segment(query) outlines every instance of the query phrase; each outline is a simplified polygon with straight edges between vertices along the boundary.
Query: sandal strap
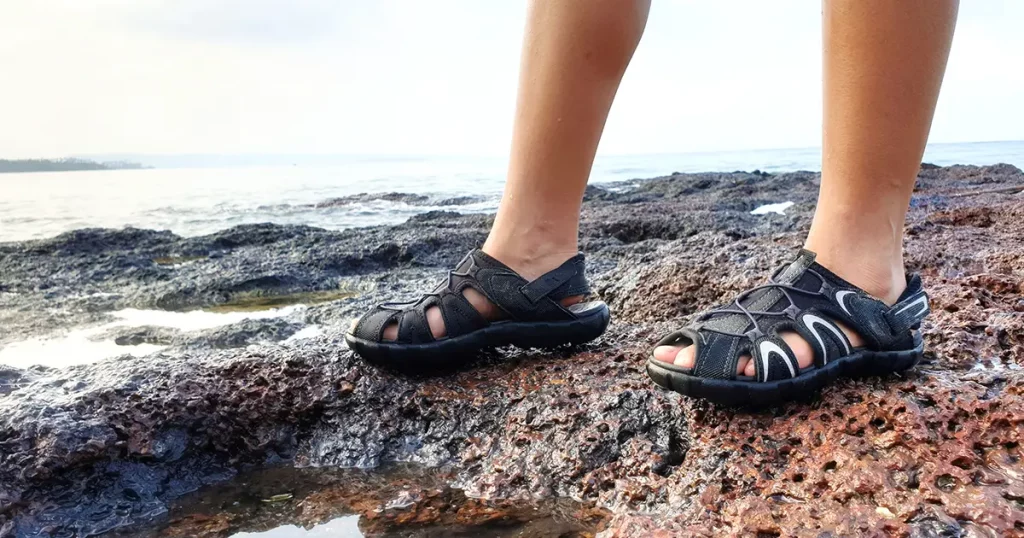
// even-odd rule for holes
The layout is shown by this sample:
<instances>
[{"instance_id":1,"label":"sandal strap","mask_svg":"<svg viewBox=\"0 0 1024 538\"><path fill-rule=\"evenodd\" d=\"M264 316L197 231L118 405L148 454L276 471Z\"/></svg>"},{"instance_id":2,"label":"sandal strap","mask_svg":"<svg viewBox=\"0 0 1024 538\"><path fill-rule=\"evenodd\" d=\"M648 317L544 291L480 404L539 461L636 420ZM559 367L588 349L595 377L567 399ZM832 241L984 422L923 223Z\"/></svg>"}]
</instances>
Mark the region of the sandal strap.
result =
<instances>
[{"instance_id":1,"label":"sandal strap","mask_svg":"<svg viewBox=\"0 0 1024 538\"><path fill-rule=\"evenodd\" d=\"M555 269L543 275L537 279L521 287L520 292L534 304L547 297L556 300L575 295L585 295L591 291L585 278L584 255L578 254Z\"/></svg>"},{"instance_id":2,"label":"sandal strap","mask_svg":"<svg viewBox=\"0 0 1024 538\"><path fill-rule=\"evenodd\" d=\"M584 255L578 254L532 282L526 280L509 267L478 249L469 252L435 289L412 302L380 304L361 318L354 331L357 337L373 341L381 341L386 326L398 322L398 336L394 343L403 344L427 343L434 341L425 312L435 306L439 309L445 324L446 337L456 337L476 331L490 324L463 295L464 288L471 287L484 295L495 305L506 313L509 319L520 321L558 321L572 319L576 316L558 302L563 298L591 293L585 277Z\"/></svg>"},{"instance_id":3,"label":"sandal strap","mask_svg":"<svg viewBox=\"0 0 1024 538\"><path fill-rule=\"evenodd\" d=\"M740 355L744 354L739 346L743 343L740 339L714 332L701 332L699 328L695 330L687 328L680 332L687 336L695 347L695 356L694 375L701 377L729 380L734 379Z\"/></svg>"},{"instance_id":4,"label":"sandal strap","mask_svg":"<svg viewBox=\"0 0 1024 538\"><path fill-rule=\"evenodd\" d=\"M798 363L794 353L785 341L776 334L759 340L753 350L752 359L755 365L755 379L764 382L791 378L796 377L799 373Z\"/></svg>"},{"instance_id":5,"label":"sandal strap","mask_svg":"<svg viewBox=\"0 0 1024 538\"><path fill-rule=\"evenodd\" d=\"M424 311L417 308L409 308L401 313L398 319L398 333L397 338L402 341L419 343L432 341L433 337Z\"/></svg>"},{"instance_id":6,"label":"sandal strap","mask_svg":"<svg viewBox=\"0 0 1024 538\"><path fill-rule=\"evenodd\" d=\"M472 332L488 325L488 321L477 311L461 292L451 292L440 295L438 306L444 321L446 334L450 336L458 336Z\"/></svg>"},{"instance_id":7,"label":"sandal strap","mask_svg":"<svg viewBox=\"0 0 1024 538\"><path fill-rule=\"evenodd\" d=\"M355 328L354 333L362 338L373 341L382 341L385 328L402 315L402 310L381 305L379 305L360 318Z\"/></svg>"},{"instance_id":8,"label":"sandal strap","mask_svg":"<svg viewBox=\"0 0 1024 538\"><path fill-rule=\"evenodd\" d=\"M798 321L795 326L795 330L811 347L814 357L813 366L821 367L837 359L852 353L853 347L847 336L837 324L835 319L830 315L817 309L810 309L802 312L798 317Z\"/></svg>"},{"instance_id":9,"label":"sandal strap","mask_svg":"<svg viewBox=\"0 0 1024 538\"><path fill-rule=\"evenodd\" d=\"M911 330L919 328L921 323L930 313L929 299L922 286L920 277L915 274L908 281L907 289L895 305L884 314L894 335L903 334Z\"/></svg>"},{"instance_id":10,"label":"sandal strap","mask_svg":"<svg viewBox=\"0 0 1024 538\"><path fill-rule=\"evenodd\" d=\"M477 249L471 252L469 257L473 267L469 272L469 284L474 286L512 319L522 321L550 321L570 319L575 316L559 304L559 300L566 297L591 293L585 277L584 255L578 254L553 270L530 282L501 262ZM461 293L462 283L455 283L452 288Z\"/></svg>"}]
</instances>

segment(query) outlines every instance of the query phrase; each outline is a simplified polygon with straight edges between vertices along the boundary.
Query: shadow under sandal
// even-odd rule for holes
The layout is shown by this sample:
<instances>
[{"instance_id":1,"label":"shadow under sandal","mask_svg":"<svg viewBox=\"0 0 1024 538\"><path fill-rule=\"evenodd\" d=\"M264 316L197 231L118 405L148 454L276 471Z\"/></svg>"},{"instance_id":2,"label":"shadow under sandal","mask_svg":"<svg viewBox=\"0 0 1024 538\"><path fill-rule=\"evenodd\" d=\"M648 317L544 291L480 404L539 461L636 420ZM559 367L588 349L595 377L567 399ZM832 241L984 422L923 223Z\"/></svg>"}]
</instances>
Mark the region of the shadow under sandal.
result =
<instances>
[{"instance_id":1,"label":"shadow under sandal","mask_svg":"<svg viewBox=\"0 0 1024 538\"><path fill-rule=\"evenodd\" d=\"M370 362L398 370L420 372L434 368L460 365L480 350L511 344L521 348L542 348L587 342L603 334L610 320L608 305L599 301L585 302L566 307L558 302L564 298L588 294L590 289L585 277L584 255L578 254L557 268L530 282L502 263L476 248L468 254L437 288L417 300L406 303L383 303L364 315L345 339L349 347ZM464 297L463 290L469 286L485 296L504 313L504 319L487 321ZM426 316L427 310L436 306L441 312L447 335L439 340L433 337ZM398 331L397 340L383 340L384 329L397 322Z\"/></svg>"},{"instance_id":2,"label":"shadow under sandal","mask_svg":"<svg viewBox=\"0 0 1024 538\"><path fill-rule=\"evenodd\" d=\"M802 249L797 260L777 271L768 283L742 293L733 303L699 314L690 325L662 339L657 345L696 346L694 368L685 368L649 357L646 371L658 385L686 395L732 406L748 405L765 406L811 395L842 376L883 375L912 368L923 356L923 341L918 327L929 312L928 299L918 275L908 276L906 290L892 308L814 262L814 253ZM812 365L800 370L795 355L778 333L795 331L811 346L814 357ZM750 378L737 373L739 357L749 355L755 364L756 375ZM840 321L862 337L865 345L854 348L835 321Z\"/></svg>"}]
</instances>

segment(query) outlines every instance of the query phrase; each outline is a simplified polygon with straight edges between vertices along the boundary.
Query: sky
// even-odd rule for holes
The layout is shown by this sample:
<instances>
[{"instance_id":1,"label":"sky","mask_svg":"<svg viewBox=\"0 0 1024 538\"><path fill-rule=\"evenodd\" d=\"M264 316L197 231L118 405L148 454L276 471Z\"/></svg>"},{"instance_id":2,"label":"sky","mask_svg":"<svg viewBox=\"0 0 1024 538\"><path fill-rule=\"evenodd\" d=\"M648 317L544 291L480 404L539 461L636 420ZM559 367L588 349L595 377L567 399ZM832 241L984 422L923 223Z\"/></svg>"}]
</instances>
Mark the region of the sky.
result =
<instances>
[{"instance_id":1,"label":"sky","mask_svg":"<svg viewBox=\"0 0 1024 538\"><path fill-rule=\"evenodd\" d=\"M520 47L526 9L524 1L199 0L0 0L0 158L49 157L96 154L352 154L505 155L510 140ZM612 155L820 146L820 5L811 1L766 2L755 0L710 2L655 0L646 33L622 84L598 151ZM957 142L1024 139L1024 32L1024 2L1013 0L965 0L930 141Z\"/></svg>"}]
</instances>

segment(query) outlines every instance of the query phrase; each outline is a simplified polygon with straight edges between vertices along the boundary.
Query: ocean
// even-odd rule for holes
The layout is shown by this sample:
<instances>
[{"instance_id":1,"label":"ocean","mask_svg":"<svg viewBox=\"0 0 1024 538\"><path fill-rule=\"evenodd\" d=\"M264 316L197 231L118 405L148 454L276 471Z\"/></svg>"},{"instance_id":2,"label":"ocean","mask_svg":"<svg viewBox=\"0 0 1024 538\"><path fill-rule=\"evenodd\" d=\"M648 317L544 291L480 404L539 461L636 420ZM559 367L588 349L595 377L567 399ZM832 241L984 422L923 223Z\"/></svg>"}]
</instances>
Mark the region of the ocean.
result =
<instances>
[{"instance_id":1,"label":"ocean","mask_svg":"<svg viewBox=\"0 0 1024 538\"><path fill-rule=\"evenodd\" d=\"M180 167L128 170L11 174L0 174L0 242L51 237L70 230L87 227L167 229L184 236L207 234L239 224L268 222L307 225L335 229L402 222L414 214L443 208L463 212L491 212L496 209L504 181L506 159L473 157L357 156L296 160L293 164L276 158L273 165ZM816 148L622 156L598 156L590 180L596 184L684 172L756 170L775 172L821 169L820 150ZM1009 163L1024 168L1024 141L929 145L924 161L940 165ZM322 202L355 194L390 192L418 194L427 197L416 202L377 199L330 205ZM472 204L449 205L447 199L472 196Z\"/></svg>"}]
</instances>

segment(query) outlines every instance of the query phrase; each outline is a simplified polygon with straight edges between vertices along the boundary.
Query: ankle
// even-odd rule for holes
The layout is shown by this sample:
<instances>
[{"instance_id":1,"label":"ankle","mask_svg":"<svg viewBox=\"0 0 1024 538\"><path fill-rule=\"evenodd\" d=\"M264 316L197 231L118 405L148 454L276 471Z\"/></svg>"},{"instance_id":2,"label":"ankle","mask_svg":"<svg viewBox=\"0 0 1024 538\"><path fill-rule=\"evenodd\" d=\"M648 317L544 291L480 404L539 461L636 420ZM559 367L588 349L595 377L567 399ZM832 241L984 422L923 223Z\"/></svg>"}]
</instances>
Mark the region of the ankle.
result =
<instances>
[{"instance_id":1,"label":"ankle","mask_svg":"<svg viewBox=\"0 0 1024 538\"><path fill-rule=\"evenodd\" d=\"M872 255L857 249L848 251L826 248L809 240L805 248L815 253L817 262L848 282L890 305L895 304L906 287L906 276L901 253L896 255L880 252Z\"/></svg>"},{"instance_id":2,"label":"ankle","mask_svg":"<svg viewBox=\"0 0 1024 538\"><path fill-rule=\"evenodd\" d=\"M490 236L480 250L500 261L528 280L533 280L558 267L573 256L577 254L578 248L576 244L566 244L542 240L528 241L499 241Z\"/></svg>"},{"instance_id":3,"label":"ankle","mask_svg":"<svg viewBox=\"0 0 1024 538\"><path fill-rule=\"evenodd\" d=\"M835 202L818 205L805 245L806 249L816 253L816 261L847 281L890 305L895 303L907 286L903 258L903 240L904 214L896 208L888 209L861 203Z\"/></svg>"}]
</instances>

